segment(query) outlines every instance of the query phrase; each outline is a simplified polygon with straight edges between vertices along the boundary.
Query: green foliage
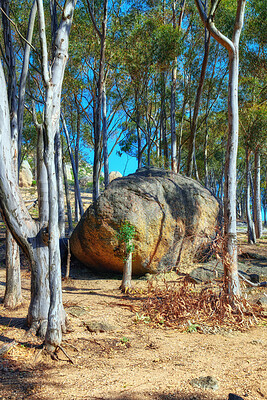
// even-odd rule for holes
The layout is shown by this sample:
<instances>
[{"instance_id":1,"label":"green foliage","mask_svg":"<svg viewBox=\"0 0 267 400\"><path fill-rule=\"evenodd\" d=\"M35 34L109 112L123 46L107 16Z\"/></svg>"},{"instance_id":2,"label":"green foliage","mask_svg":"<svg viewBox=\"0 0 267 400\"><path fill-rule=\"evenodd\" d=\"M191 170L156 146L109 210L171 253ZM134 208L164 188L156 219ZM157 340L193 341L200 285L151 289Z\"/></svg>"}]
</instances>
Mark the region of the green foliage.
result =
<instances>
[{"instance_id":1,"label":"green foliage","mask_svg":"<svg viewBox=\"0 0 267 400\"><path fill-rule=\"evenodd\" d=\"M151 320L149 316L142 314L138 314L140 313L136 312L135 317L135 322L137 323L142 322L147 324L151 322Z\"/></svg>"},{"instance_id":2,"label":"green foliage","mask_svg":"<svg viewBox=\"0 0 267 400\"><path fill-rule=\"evenodd\" d=\"M121 224L118 232L117 233L117 238L120 243L125 244L126 251L126 255L128 255L134 251L134 245L132 242L135 236L135 229L133 225L128 221L125 221L125 222Z\"/></svg>"},{"instance_id":3,"label":"green foliage","mask_svg":"<svg viewBox=\"0 0 267 400\"><path fill-rule=\"evenodd\" d=\"M122 337L121 342L123 344L129 343L130 339L126 337Z\"/></svg>"},{"instance_id":4,"label":"green foliage","mask_svg":"<svg viewBox=\"0 0 267 400\"><path fill-rule=\"evenodd\" d=\"M187 329L187 333L193 333L197 332L198 328L199 328L199 324L195 323L191 323L191 321L188 321L188 325L189 325Z\"/></svg>"},{"instance_id":5,"label":"green foliage","mask_svg":"<svg viewBox=\"0 0 267 400\"><path fill-rule=\"evenodd\" d=\"M152 52L153 61L159 66L161 70L170 68L170 63L174 61L181 53L183 49L183 43L181 33L178 28L174 29L172 25L168 24L169 25L161 25L155 29L153 33Z\"/></svg>"}]
</instances>

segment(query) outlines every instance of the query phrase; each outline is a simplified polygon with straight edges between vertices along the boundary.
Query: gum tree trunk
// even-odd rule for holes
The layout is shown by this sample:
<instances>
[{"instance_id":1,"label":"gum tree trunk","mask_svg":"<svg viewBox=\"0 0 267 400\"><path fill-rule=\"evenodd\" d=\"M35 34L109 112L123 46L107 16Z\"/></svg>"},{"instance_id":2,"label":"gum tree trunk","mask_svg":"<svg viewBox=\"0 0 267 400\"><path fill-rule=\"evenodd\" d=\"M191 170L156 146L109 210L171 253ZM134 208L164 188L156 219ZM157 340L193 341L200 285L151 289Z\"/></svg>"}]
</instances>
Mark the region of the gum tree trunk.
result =
<instances>
[{"instance_id":1,"label":"gum tree trunk","mask_svg":"<svg viewBox=\"0 0 267 400\"><path fill-rule=\"evenodd\" d=\"M1 0L0 3L3 10L2 15L3 32L5 52L8 72L8 100L11 118L10 123L11 144L12 148L12 154L14 169L17 178L18 180L18 122L17 118L18 114L17 89L16 78L16 72L15 57L13 47L11 30L9 18L9 0ZM8 228L6 230L6 288L4 298L4 306L10 308L15 308L22 302L20 267L20 252L17 244Z\"/></svg>"},{"instance_id":2,"label":"gum tree trunk","mask_svg":"<svg viewBox=\"0 0 267 400\"><path fill-rule=\"evenodd\" d=\"M100 188L99 181L101 169L101 146L102 136L101 132L102 110L103 93L104 87L105 73L104 75L105 67L105 56L106 44L107 22L108 0L104 0L103 5L103 17L100 30L97 26L95 19L93 10L91 7L89 0L87 0L88 7L91 19L95 29L95 31L99 38L100 42L100 50L99 69L97 83L96 108L94 124L94 152L93 175L93 201L96 201L100 194Z\"/></svg>"},{"instance_id":3,"label":"gum tree trunk","mask_svg":"<svg viewBox=\"0 0 267 400\"><path fill-rule=\"evenodd\" d=\"M229 56L229 73L228 96L228 137L225 166L224 201L224 226L225 248L226 255L224 259L224 271L225 287L228 294L233 302L235 296L240 296L241 293L238 275L237 260L237 243L236 220L236 167L237 157L239 117L238 112L238 83L239 61L239 41L244 19L246 0L237 0L237 8L232 40L230 40L219 31L216 27L214 21L216 9L219 5L219 0L213 0L209 15L207 15L203 7L201 0L195 0L199 13L204 24L211 34L221 45L227 49Z\"/></svg>"},{"instance_id":4,"label":"gum tree trunk","mask_svg":"<svg viewBox=\"0 0 267 400\"><path fill-rule=\"evenodd\" d=\"M192 178L195 150L195 144L196 140L197 128L198 117L202 94L205 78L208 61L210 45L210 36L209 32L206 39L206 30L205 32L205 49L199 81L195 102L192 122L189 143L189 151L187 163L187 176Z\"/></svg>"},{"instance_id":5,"label":"gum tree trunk","mask_svg":"<svg viewBox=\"0 0 267 400\"><path fill-rule=\"evenodd\" d=\"M46 334L46 345L49 350L52 350L62 342L62 332L66 331L66 315L64 310L62 301L61 278L61 266L59 242L60 235L58 221L58 195L56 173L54 158L54 148L55 136L59 131L60 109L61 91L65 68L68 57L68 47L70 30L76 1L72 0L66 1L63 11L62 19L55 37L55 45L54 58L51 70L48 67L48 52L46 40L43 1L37 0L39 23L39 33L42 52L42 69L44 84L46 88L46 98L44 112L44 158L47 171L48 182L49 223L47 228L48 238L49 260L49 276L50 302L48 316L48 322Z\"/></svg>"},{"instance_id":6,"label":"gum tree trunk","mask_svg":"<svg viewBox=\"0 0 267 400\"><path fill-rule=\"evenodd\" d=\"M32 267L31 297L28 318L32 330L38 331L42 336L46 335L46 344L48 349L52 350L61 343L62 333L66 327L66 317L62 302L60 257L59 244L57 183L56 179L54 157L54 143L55 135L59 128L60 104L62 83L68 55L68 41L73 14L76 1L68 0L65 3L61 22L56 34L55 43L55 56L53 62L48 63L43 4L42 0L38 0L37 4L39 20L39 29L42 52L42 68L44 84L46 91L44 114L44 125L38 125L38 133L45 141L40 140L38 146L44 146L46 170L41 164L40 169L42 175L39 188L41 194L40 199L40 220L36 221L32 219L21 197L12 158L10 127L10 110L8 105L6 85L2 64L0 62L0 87L1 91L0 106L0 204L4 219L13 236L28 256ZM45 170L47 171L48 191L46 184Z\"/></svg>"},{"instance_id":7,"label":"gum tree trunk","mask_svg":"<svg viewBox=\"0 0 267 400\"><path fill-rule=\"evenodd\" d=\"M6 235L6 287L4 297L4 305L5 307L13 309L20 305L22 301L21 283L20 268L20 256L19 247L13 237L10 231L7 228Z\"/></svg>"},{"instance_id":8,"label":"gum tree trunk","mask_svg":"<svg viewBox=\"0 0 267 400\"><path fill-rule=\"evenodd\" d=\"M261 181L260 159L260 150L257 148L255 152L255 157L254 166L255 170L254 175L254 210L255 224L256 238L261 238L262 234L262 225L261 204L261 185L260 181Z\"/></svg>"},{"instance_id":9,"label":"gum tree trunk","mask_svg":"<svg viewBox=\"0 0 267 400\"><path fill-rule=\"evenodd\" d=\"M253 220L251 216L251 209L250 204L251 200L250 191L250 168L249 151L250 150L246 149L246 214L247 218L248 236L248 243L255 244L256 240L255 229Z\"/></svg>"}]
</instances>

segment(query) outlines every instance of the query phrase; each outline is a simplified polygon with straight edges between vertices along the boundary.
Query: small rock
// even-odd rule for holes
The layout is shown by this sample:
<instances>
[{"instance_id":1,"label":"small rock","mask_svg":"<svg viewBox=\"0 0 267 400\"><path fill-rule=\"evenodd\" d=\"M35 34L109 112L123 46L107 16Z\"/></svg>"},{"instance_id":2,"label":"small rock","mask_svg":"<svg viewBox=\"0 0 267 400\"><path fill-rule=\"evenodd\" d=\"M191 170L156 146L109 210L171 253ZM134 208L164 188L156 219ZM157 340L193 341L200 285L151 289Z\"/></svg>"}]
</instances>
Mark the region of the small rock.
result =
<instances>
[{"instance_id":1,"label":"small rock","mask_svg":"<svg viewBox=\"0 0 267 400\"><path fill-rule=\"evenodd\" d=\"M237 395L230 393L228 397L228 400L245 400L243 398Z\"/></svg>"},{"instance_id":2,"label":"small rock","mask_svg":"<svg viewBox=\"0 0 267 400\"><path fill-rule=\"evenodd\" d=\"M218 386L219 387L217 379L211 376L207 376L205 377L201 377L192 379L189 383L192 385L190 386L197 387L203 389L205 389L218 390Z\"/></svg>"},{"instance_id":3,"label":"small rock","mask_svg":"<svg viewBox=\"0 0 267 400\"><path fill-rule=\"evenodd\" d=\"M253 274L249 274L249 278L252 283L259 283L260 279L259 275L255 273L251 273Z\"/></svg>"},{"instance_id":4,"label":"small rock","mask_svg":"<svg viewBox=\"0 0 267 400\"><path fill-rule=\"evenodd\" d=\"M73 306L68 308L68 313L75 317L79 318L81 316L87 313L86 312L82 307L77 306Z\"/></svg>"},{"instance_id":5,"label":"small rock","mask_svg":"<svg viewBox=\"0 0 267 400\"><path fill-rule=\"evenodd\" d=\"M265 295L263 296L257 300L257 304L261 305L262 307L267 308L267 296Z\"/></svg>"},{"instance_id":6,"label":"small rock","mask_svg":"<svg viewBox=\"0 0 267 400\"><path fill-rule=\"evenodd\" d=\"M92 321L90 322L85 322L84 324L89 331L92 332L97 332L95 333L103 332L112 331L116 329L115 327L105 322L102 322Z\"/></svg>"}]
</instances>

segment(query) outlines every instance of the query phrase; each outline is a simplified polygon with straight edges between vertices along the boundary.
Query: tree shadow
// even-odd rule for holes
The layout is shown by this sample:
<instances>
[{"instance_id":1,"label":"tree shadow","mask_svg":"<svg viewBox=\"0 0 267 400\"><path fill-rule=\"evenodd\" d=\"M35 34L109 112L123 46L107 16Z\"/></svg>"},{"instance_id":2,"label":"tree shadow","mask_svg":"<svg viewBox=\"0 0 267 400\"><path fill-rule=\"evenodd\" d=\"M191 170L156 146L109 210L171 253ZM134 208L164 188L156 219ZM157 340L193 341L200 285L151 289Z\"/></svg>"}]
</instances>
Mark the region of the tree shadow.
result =
<instances>
[{"instance_id":1,"label":"tree shadow","mask_svg":"<svg viewBox=\"0 0 267 400\"><path fill-rule=\"evenodd\" d=\"M213 395L200 393L196 393L186 394L179 391L171 393L148 392L123 394L116 396L107 397L109 396L94 397L90 397L90 400L139 400L143 399L160 400L215 400ZM226 400L226 398L216 397L216 400ZM85 397L84 400L88 400Z\"/></svg>"},{"instance_id":2,"label":"tree shadow","mask_svg":"<svg viewBox=\"0 0 267 400\"><path fill-rule=\"evenodd\" d=\"M36 369L22 364L18 361L0 358L0 399L10 399L23 400L27 399L36 400L50 400L48 396L39 395L38 392L42 388L44 381L44 371L46 371L54 368L55 367L43 364L36 368ZM50 382L54 389L54 394L62 388L60 383Z\"/></svg>"}]
</instances>

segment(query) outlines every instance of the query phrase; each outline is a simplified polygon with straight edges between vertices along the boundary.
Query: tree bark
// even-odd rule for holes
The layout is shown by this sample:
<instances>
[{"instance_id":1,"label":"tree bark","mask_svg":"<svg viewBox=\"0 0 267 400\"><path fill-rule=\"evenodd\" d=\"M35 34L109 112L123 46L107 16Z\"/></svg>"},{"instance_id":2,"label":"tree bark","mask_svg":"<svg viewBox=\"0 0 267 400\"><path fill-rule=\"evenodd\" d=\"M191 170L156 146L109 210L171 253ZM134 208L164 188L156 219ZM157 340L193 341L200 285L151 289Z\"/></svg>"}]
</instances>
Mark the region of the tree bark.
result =
<instances>
[{"instance_id":1,"label":"tree bark","mask_svg":"<svg viewBox=\"0 0 267 400\"><path fill-rule=\"evenodd\" d=\"M42 50L42 68L44 84L46 89L46 99L44 111L44 157L47 170L48 184L49 217L48 234L49 264L49 276L50 302L46 335L46 345L49 350L53 350L56 346L60 344L62 339L62 334L66 329L66 315L63 307L61 285L61 266L59 242L58 209L58 196L56 174L54 158L54 144L56 134L59 130L60 108L61 92L65 68L68 57L68 51L69 37L76 0L67 0L63 10L62 20L56 33L55 42L55 51L51 71L48 68L48 53L46 39L43 4L42 0L37 0L39 23L39 33Z\"/></svg>"},{"instance_id":2,"label":"tree bark","mask_svg":"<svg viewBox=\"0 0 267 400\"><path fill-rule=\"evenodd\" d=\"M262 234L262 225L261 204L261 181L260 177L261 173L260 166L260 150L257 148L255 152L255 158L254 165L255 163L254 180L254 211L256 238L261 238Z\"/></svg>"},{"instance_id":3,"label":"tree bark","mask_svg":"<svg viewBox=\"0 0 267 400\"><path fill-rule=\"evenodd\" d=\"M58 199L58 223L59 227L60 237L65 237L65 212L64 189L64 181L63 172L62 157L63 159L62 151L61 140L59 131L58 130L55 136L55 154L56 176L57 181Z\"/></svg>"},{"instance_id":4,"label":"tree bark","mask_svg":"<svg viewBox=\"0 0 267 400\"><path fill-rule=\"evenodd\" d=\"M77 171L74 159L71 148L68 130L67 127L66 122L63 116L61 117L62 121L63 127L65 134L66 139L69 153L71 161L73 173L74 177L75 191L77 194L77 195L79 206L81 217L84 213L84 212L81 195L80 191L79 182Z\"/></svg>"},{"instance_id":5,"label":"tree bark","mask_svg":"<svg viewBox=\"0 0 267 400\"><path fill-rule=\"evenodd\" d=\"M208 32L207 40L205 36L205 49L199 81L195 102L192 122L189 143L189 151L187 163L187 176L192 178L195 149L195 145L197 129L197 124L200 105L201 99L205 78L208 61L210 45L210 35Z\"/></svg>"},{"instance_id":6,"label":"tree bark","mask_svg":"<svg viewBox=\"0 0 267 400\"><path fill-rule=\"evenodd\" d=\"M166 81L165 72L161 72L161 111L160 115L161 121L161 132L163 148L164 168L167 169L169 168L169 159L168 142L167 138L166 119Z\"/></svg>"},{"instance_id":7,"label":"tree bark","mask_svg":"<svg viewBox=\"0 0 267 400\"><path fill-rule=\"evenodd\" d=\"M93 201L96 201L100 194L100 187L99 182L101 166L101 141L102 137L101 130L102 106L103 94L104 83L105 75L104 77L105 61L106 40L107 24L107 16L108 0L104 0L103 9L103 17L101 27L101 31L97 26L91 6L89 0L87 0L90 16L96 32L99 37L100 41L100 52L99 69L97 83L96 107L94 126L94 152L93 175Z\"/></svg>"},{"instance_id":8,"label":"tree bark","mask_svg":"<svg viewBox=\"0 0 267 400\"><path fill-rule=\"evenodd\" d=\"M225 247L224 269L225 287L228 294L233 302L235 296L240 296L241 293L238 275L237 260L237 243L236 220L236 169L239 119L238 114L238 82L239 60L239 41L241 32L243 25L246 0L238 0L232 41L222 34L216 27L214 21L214 17L219 0L215 0L211 5L210 13L208 17L200 0L195 0L199 13L204 24L215 39L217 41L228 50L229 56L229 75L228 98L228 137L225 166L224 203L224 225Z\"/></svg>"},{"instance_id":9,"label":"tree bark","mask_svg":"<svg viewBox=\"0 0 267 400\"><path fill-rule=\"evenodd\" d=\"M132 282L131 284L132 274L132 252L129 252L124 263L123 272L122 284L121 284L120 288L123 292L127 292L128 290L132 288Z\"/></svg>"},{"instance_id":10,"label":"tree bark","mask_svg":"<svg viewBox=\"0 0 267 400\"><path fill-rule=\"evenodd\" d=\"M77 102L75 97L75 100L77 108L77 125L76 123L77 128L75 145L75 149L74 154L75 160L76 174L78 178L79 168L79 158L80 138L80 133L81 117ZM81 214L79 210L80 210L79 205L79 192L78 194L76 183L75 185L75 222L78 222Z\"/></svg>"},{"instance_id":11,"label":"tree bark","mask_svg":"<svg viewBox=\"0 0 267 400\"><path fill-rule=\"evenodd\" d=\"M73 230L72 215L71 205L70 198L69 186L68 184L66 167L64 159L64 157L62 161L63 165L63 172L64 180L65 194L67 207L68 225L68 235L70 236Z\"/></svg>"},{"instance_id":12,"label":"tree bark","mask_svg":"<svg viewBox=\"0 0 267 400\"><path fill-rule=\"evenodd\" d=\"M104 178L105 187L106 189L109 184L109 164L108 155L107 136L107 118L106 111L107 113L106 106L106 86L104 81L103 89L102 108L103 120L102 127L103 147L104 167Z\"/></svg>"},{"instance_id":13,"label":"tree bark","mask_svg":"<svg viewBox=\"0 0 267 400\"><path fill-rule=\"evenodd\" d=\"M5 307L13 309L17 307L21 304L22 300L21 284L20 269L20 256L19 247L15 241L10 231L7 228L6 237L6 287L4 296L4 300L3 302Z\"/></svg>"},{"instance_id":14,"label":"tree bark","mask_svg":"<svg viewBox=\"0 0 267 400\"><path fill-rule=\"evenodd\" d=\"M3 33L8 72L8 99L10 114L10 128L11 140L13 163L16 176L18 180L18 118L17 120L18 112L17 92L16 73L16 67L9 16L9 0L1 0L1 6L5 14L2 12ZM6 230L6 288L4 300L4 304L6 307L13 308L17 307L22 301L21 288L20 265L20 254L18 246L8 228Z\"/></svg>"},{"instance_id":15,"label":"tree bark","mask_svg":"<svg viewBox=\"0 0 267 400\"><path fill-rule=\"evenodd\" d=\"M250 205L251 201L250 190L250 168L249 151L250 150L246 149L246 208L247 224L248 232L247 230L248 236L248 243L252 244L256 243L256 239L254 223L252 218L251 215L251 210Z\"/></svg>"}]
</instances>

